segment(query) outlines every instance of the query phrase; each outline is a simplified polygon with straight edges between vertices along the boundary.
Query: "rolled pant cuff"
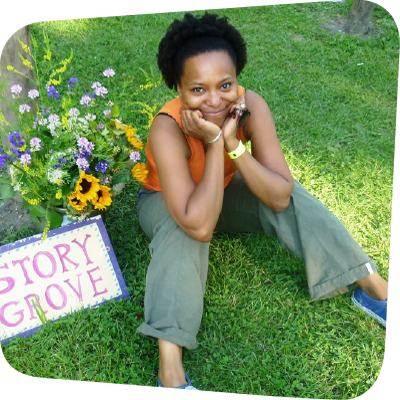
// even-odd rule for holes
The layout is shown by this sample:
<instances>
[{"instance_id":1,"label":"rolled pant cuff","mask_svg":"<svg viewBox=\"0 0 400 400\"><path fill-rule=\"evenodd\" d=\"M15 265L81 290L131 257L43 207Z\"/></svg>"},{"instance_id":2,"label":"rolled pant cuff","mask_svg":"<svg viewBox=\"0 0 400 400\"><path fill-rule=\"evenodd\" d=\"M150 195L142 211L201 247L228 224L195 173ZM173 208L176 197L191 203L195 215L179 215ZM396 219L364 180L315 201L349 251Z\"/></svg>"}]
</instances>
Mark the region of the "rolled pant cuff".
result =
<instances>
[{"instance_id":1,"label":"rolled pant cuff","mask_svg":"<svg viewBox=\"0 0 400 400\"><path fill-rule=\"evenodd\" d=\"M379 269L374 262L371 260L366 263L364 263L328 281L308 289L312 300L320 300L336 296L337 295L342 294L348 291L348 286L363 278L364 278L371 274L371 272L375 272ZM369 263L369 269L367 266Z\"/></svg>"},{"instance_id":2,"label":"rolled pant cuff","mask_svg":"<svg viewBox=\"0 0 400 400\"><path fill-rule=\"evenodd\" d=\"M142 335L151 339L159 339L171 342L188 349L195 349L199 346L195 336L181 330L173 327L160 329L156 329L146 323L142 323L136 330L137 333Z\"/></svg>"}]
</instances>

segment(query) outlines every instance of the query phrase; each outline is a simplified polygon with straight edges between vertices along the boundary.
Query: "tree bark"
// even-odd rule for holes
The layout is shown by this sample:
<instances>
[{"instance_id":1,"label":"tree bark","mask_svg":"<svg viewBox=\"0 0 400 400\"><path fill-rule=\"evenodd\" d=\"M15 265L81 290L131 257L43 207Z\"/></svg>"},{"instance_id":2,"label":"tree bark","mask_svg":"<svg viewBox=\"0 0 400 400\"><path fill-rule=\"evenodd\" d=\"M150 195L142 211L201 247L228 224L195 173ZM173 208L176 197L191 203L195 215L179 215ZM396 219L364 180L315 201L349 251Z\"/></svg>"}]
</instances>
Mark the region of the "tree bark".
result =
<instances>
[{"instance_id":1,"label":"tree bark","mask_svg":"<svg viewBox=\"0 0 400 400\"><path fill-rule=\"evenodd\" d=\"M370 27L370 21L376 4L368 1L362 0L354 0L354 2L349 13L344 29L344 33L350 34L365 35L368 31Z\"/></svg>"},{"instance_id":2,"label":"tree bark","mask_svg":"<svg viewBox=\"0 0 400 400\"><path fill-rule=\"evenodd\" d=\"M6 80L5 92L4 92L6 104L0 103L1 110L5 118L10 124L14 124L16 120L12 111L7 105L13 102L13 100L10 88L12 84L19 84L23 89L23 90L20 96L25 98L29 89L30 83L28 79L20 75L7 70L7 66L10 65L14 66L17 70L22 72L29 78L33 78L33 71L23 65L19 55L20 52L25 58L30 58L24 52L17 38L30 47L29 26L25 26L14 33L7 42L1 54L0 63L0 82L2 83ZM0 121L0 135L2 138L3 145L8 145L7 132L8 127Z\"/></svg>"}]
</instances>

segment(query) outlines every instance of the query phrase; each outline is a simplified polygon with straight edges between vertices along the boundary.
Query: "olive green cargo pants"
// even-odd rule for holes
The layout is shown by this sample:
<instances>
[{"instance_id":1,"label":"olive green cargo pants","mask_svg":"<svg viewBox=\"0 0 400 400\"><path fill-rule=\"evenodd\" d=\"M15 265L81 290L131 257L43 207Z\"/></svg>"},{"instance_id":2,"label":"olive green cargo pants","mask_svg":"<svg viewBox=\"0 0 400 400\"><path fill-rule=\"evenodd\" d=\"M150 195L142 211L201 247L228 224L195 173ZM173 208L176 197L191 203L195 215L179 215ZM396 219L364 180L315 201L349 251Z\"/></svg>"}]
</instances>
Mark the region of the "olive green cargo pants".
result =
<instances>
[{"instance_id":1,"label":"olive green cargo pants","mask_svg":"<svg viewBox=\"0 0 400 400\"><path fill-rule=\"evenodd\" d=\"M239 173L235 173L233 179L225 190L222 211L215 230L227 232L257 232L277 237L282 246L291 250L305 261L306 272L311 299L315 300L333 296L347 291L348 285L377 271L377 266L364 252L337 218L321 203L310 194L296 181L288 208L283 213L275 213L255 197L246 186ZM198 347L196 337L201 321L208 266L209 243L200 242L187 235L172 218L166 208L162 192L156 192L142 188L139 193L138 208L139 220L143 230L151 240L149 247L152 258L147 271L145 301L145 322L140 325L137 332L147 337L166 340L190 349Z\"/></svg>"}]
</instances>

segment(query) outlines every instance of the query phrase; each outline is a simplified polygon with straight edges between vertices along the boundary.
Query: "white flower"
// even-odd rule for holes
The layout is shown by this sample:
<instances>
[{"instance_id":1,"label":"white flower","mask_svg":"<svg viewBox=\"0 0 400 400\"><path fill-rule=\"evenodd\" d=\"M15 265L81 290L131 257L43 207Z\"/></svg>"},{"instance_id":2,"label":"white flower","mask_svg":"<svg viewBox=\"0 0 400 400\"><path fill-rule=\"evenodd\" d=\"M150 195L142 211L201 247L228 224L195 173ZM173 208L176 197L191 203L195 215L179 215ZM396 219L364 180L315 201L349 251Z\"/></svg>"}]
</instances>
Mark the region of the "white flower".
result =
<instances>
[{"instance_id":1,"label":"white flower","mask_svg":"<svg viewBox=\"0 0 400 400\"><path fill-rule=\"evenodd\" d=\"M69 113L69 116L73 117L77 117L80 113L78 109L76 108L71 108L68 113Z\"/></svg>"},{"instance_id":2,"label":"white flower","mask_svg":"<svg viewBox=\"0 0 400 400\"><path fill-rule=\"evenodd\" d=\"M82 105L89 105L92 99L91 98L89 95L85 95L81 98L80 103Z\"/></svg>"},{"instance_id":3,"label":"white flower","mask_svg":"<svg viewBox=\"0 0 400 400\"><path fill-rule=\"evenodd\" d=\"M23 166L31 164L31 157L28 153L24 154L20 157L20 161Z\"/></svg>"},{"instance_id":4,"label":"white flower","mask_svg":"<svg viewBox=\"0 0 400 400\"><path fill-rule=\"evenodd\" d=\"M17 98L21 92L22 91L22 87L18 84L15 84L11 86L11 91L13 98Z\"/></svg>"},{"instance_id":5,"label":"white flower","mask_svg":"<svg viewBox=\"0 0 400 400\"><path fill-rule=\"evenodd\" d=\"M87 114L85 117L86 120L91 121L92 121L96 120L96 115L92 114Z\"/></svg>"},{"instance_id":6,"label":"white flower","mask_svg":"<svg viewBox=\"0 0 400 400\"><path fill-rule=\"evenodd\" d=\"M95 92L96 96L100 96L104 98L105 96L108 92L107 88L106 88L102 86L101 86L97 88L96 87Z\"/></svg>"},{"instance_id":7,"label":"white flower","mask_svg":"<svg viewBox=\"0 0 400 400\"><path fill-rule=\"evenodd\" d=\"M28 93L28 97L32 99L34 99L38 97L39 97L39 91L35 89L31 89Z\"/></svg>"},{"instance_id":8,"label":"white flower","mask_svg":"<svg viewBox=\"0 0 400 400\"><path fill-rule=\"evenodd\" d=\"M20 104L19 110L21 114L24 114L25 112L29 112L31 108L30 107L28 104L22 104L21 106Z\"/></svg>"},{"instance_id":9,"label":"white flower","mask_svg":"<svg viewBox=\"0 0 400 400\"><path fill-rule=\"evenodd\" d=\"M56 114L53 114L49 115L48 119L50 123L54 123L59 122L59 118L60 119L58 115Z\"/></svg>"},{"instance_id":10,"label":"white flower","mask_svg":"<svg viewBox=\"0 0 400 400\"><path fill-rule=\"evenodd\" d=\"M50 183L56 184L58 180L62 180L65 174L65 172L60 169L50 169L47 174L47 179L48 179Z\"/></svg>"},{"instance_id":11,"label":"white flower","mask_svg":"<svg viewBox=\"0 0 400 400\"><path fill-rule=\"evenodd\" d=\"M111 77L115 75L115 71L112 69L105 69L107 70L103 71L103 75L107 77Z\"/></svg>"}]
</instances>

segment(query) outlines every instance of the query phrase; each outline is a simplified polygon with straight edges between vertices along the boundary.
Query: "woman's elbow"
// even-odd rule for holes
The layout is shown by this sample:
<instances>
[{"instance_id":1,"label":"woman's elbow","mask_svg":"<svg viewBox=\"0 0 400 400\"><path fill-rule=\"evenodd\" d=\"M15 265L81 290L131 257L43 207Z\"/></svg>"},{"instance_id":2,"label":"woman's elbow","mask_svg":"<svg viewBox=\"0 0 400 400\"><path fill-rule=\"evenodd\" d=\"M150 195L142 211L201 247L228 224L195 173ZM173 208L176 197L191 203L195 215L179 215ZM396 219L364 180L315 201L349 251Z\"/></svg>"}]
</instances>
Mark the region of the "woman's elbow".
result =
<instances>
[{"instance_id":1,"label":"woman's elbow","mask_svg":"<svg viewBox=\"0 0 400 400\"><path fill-rule=\"evenodd\" d=\"M288 207L290 203L291 196L289 195L288 197L283 200L273 203L275 204L270 205L270 208L276 213L281 213L285 211Z\"/></svg>"},{"instance_id":2,"label":"woman's elbow","mask_svg":"<svg viewBox=\"0 0 400 400\"><path fill-rule=\"evenodd\" d=\"M188 235L194 239L201 242L210 242L212 238L213 234L213 230L208 227L204 226L199 227L185 230Z\"/></svg>"}]
</instances>

